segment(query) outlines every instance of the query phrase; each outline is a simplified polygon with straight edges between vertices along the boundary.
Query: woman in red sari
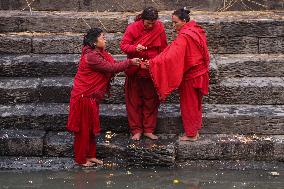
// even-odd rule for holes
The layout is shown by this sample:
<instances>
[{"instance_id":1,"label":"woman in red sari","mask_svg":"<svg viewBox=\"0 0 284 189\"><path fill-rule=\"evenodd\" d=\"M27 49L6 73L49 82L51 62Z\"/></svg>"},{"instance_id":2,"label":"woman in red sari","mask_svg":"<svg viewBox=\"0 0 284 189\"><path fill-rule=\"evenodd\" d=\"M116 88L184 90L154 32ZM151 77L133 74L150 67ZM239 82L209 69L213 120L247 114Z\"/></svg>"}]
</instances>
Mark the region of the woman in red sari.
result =
<instances>
[{"instance_id":1,"label":"woman in red sari","mask_svg":"<svg viewBox=\"0 0 284 189\"><path fill-rule=\"evenodd\" d=\"M110 81L114 74L115 73L123 71L131 65L135 66L139 66L140 60L136 58L130 60L130 59L120 62L115 62L111 55L105 51L105 45L106 41L102 30L98 28L90 29L84 38L83 47L78 70L75 77L70 100L70 111L67 126L67 130L74 132L74 148L75 162L83 166L92 166L96 163L100 164L104 163L100 160L96 159L96 140L95 136L100 133L99 108L99 103L109 91Z\"/></svg>"},{"instance_id":2,"label":"woman in red sari","mask_svg":"<svg viewBox=\"0 0 284 189\"><path fill-rule=\"evenodd\" d=\"M146 137L153 139L158 139L158 137L153 134L155 130L157 121L157 116L159 104L159 100L149 73L148 70L143 68L143 64L139 67L131 66L126 70L125 91L126 108L127 110L129 126L131 131L133 140L139 140L143 132ZM129 25L126 30L121 42L120 47L123 52L127 54L128 58L137 57L144 60L147 60L156 56L167 46L167 40L163 24L159 21L157 21L158 17L158 11L152 7L147 7L141 14L137 16L135 22Z\"/></svg>"},{"instance_id":3,"label":"woman in red sari","mask_svg":"<svg viewBox=\"0 0 284 189\"><path fill-rule=\"evenodd\" d=\"M198 139L202 123L202 96L208 94L209 76L209 52L207 47L206 32L194 21L190 21L189 15L190 11L183 9L177 9L172 16L172 21L175 28L178 33L177 37L163 52L153 59L149 61L146 64L149 68L152 78L159 96L162 101L174 90L178 88L180 96L180 104L182 120L185 133L180 139L182 141L194 141Z\"/></svg>"}]
</instances>

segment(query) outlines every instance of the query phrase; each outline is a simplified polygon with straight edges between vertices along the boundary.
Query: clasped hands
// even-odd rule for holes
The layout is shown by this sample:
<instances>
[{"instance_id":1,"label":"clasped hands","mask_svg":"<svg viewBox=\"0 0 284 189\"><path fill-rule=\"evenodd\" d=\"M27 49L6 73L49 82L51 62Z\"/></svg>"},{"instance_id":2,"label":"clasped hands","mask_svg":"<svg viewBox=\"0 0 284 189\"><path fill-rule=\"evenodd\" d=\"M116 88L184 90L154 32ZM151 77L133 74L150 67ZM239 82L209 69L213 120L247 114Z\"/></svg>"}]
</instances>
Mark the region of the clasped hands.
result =
<instances>
[{"instance_id":1,"label":"clasped hands","mask_svg":"<svg viewBox=\"0 0 284 189\"><path fill-rule=\"evenodd\" d=\"M149 60L143 60L143 57L142 59L138 58L134 58L132 59L131 60L131 64L137 66L139 66L143 69L148 69L149 67Z\"/></svg>"}]
</instances>

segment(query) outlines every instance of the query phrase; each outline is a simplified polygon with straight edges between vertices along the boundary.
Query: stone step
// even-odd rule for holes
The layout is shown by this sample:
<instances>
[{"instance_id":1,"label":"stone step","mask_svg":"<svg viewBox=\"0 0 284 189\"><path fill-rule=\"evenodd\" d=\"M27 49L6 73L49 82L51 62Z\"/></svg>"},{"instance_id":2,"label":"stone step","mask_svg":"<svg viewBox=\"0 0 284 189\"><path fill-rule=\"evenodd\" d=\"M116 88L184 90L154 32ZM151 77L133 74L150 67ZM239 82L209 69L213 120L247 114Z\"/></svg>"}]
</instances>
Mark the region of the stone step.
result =
<instances>
[{"instance_id":1,"label":"stone step","mask_svg":"<svg viewBox=\"0 0 284 189\"><path fill-rule=\"evenodd\" d=\"M259 106L253 105L224 105L204 104L203 113L203 127L200 133L209 134L251 134L284 135L284 106L266 105ZM69 108L67 104L34 104L2 105L0 107L0 125L2 129L29 130L61 131L65 131ZM101 126L103 131L111 131L117 133L129 133L125 104L114 105L100 104L100 116ZM178 104L161 104L159 111L156 133L163 134L178 134L182 132L182 125L180 115L180 109Z\"/></svg>"},{"instance_id":2,"label":"stone step","mask_svg":"<svg viewBox=\"0 0 284 189\"><path fill-rule=\"evenodd\" d=\"M283 54L257 54L259 55L251 54L211 54L211 58L210 73L211 83L216 83L218 78L229 77L284 77L284 58ZM0 75L3 77L41 77L46 76L50 77L57 76L74 76L77 70L77 65L80 58L79 54L28 54L26 55L0 55ZM119 61L125 59L127 55L114 55L114 58Z\"/></svg>"},{"instance_id":3,"label":"stone step","mask_svg":"<svg viewBox=\"0 0 284 189\"><path fill-rule=\"evenodd\" d=\"M217 0L205 0L201 1L191 0L181 0L177 1L167 0L144 0L140 1L124 0L82 0L57 0L56 2L52 1L42 1L32 1L30 7L34 10L47 10L70 11L88 11L92 12L97 11L140 11L148 6L153 6L160 10L170 10L180 8L185 6L193 10L218 11L232 11L271 10L282 10L284 7L282 0L273 0L265 1L267 0L246 1L242 2L237 1L233 3L229 1ZM24 10L28 11L29 9L26 1L24 0L13 1L9 0L3 0L0 5L0 10Z\"/></svg>"},{"instance_id":4,"label":"stone step","mask_svg":"<svg viewBox=\"0 0 284 189\"><path fill-rule=\"evenodd\" d=\"M158 141L144 140L140 142L131 141L129 135L125 134L117 134L113 136L109 139L105 140L105 135L103 134L97 138L97 156L101 158L107 158L113 156L114 154L117 159L130 165L159 166L172 166L175 164L176 154L175 144L175 140L173 136L164 136ZM45 141L44 152L45 156L62 157L69 157L73 155L73 137L70 133L64 132L49 132L46 137Z\"/></svg>"},{"instance_id":5,"label":"stone step","mask_svg":"<svg viewBox=\"0 0 284 189\"><path fill-rule=\"evenodd\" d=\"M45 131L25 130L5 130L1 129L0 134L0 156L42 156L43 154L43 140L45 135Z\"/></svg>"},{"instance_id":6,"label":"stone step","mask_svg":"<svg viewBox=\"0 0 284 189\"><path fill-rule=\"evenodd\" d=\"M284 146L284 135L274 135L276 136L265 135L259 136L255 135L251 136L247 135L233 135L225 134L201 135L200 139L196 142L181 142L174 136L161 135L159 141L153 141L149 139L144 139L140 142L134 142L130 140L128 135L122 134L118 134L107 140L104 135L100 136L98 139L97 151L98 157L105 158L111 156L115 153L117 158L118 157L125 160L130 163L135 163L140 164L146 163L152 165L160 164L161 165L172 165L176 162L181 162L191 160L271 160L284 161L284 156L283 152ZM72 152L72 144L73 138L71 134L65 132L63 133L58 133L48 132L45 142L44 150L45 156L65 157L69 157Z\"/></svg>"},{"instance_id":7,"label":"stone step","mask_svg":"<svg viewBox=\"0 0 284 189\"><path fill-rule=\"evenodd\" d=\"M104 29L109 33L124 32L127 25L132 22L138 13L122 12L59 12L49 12L35 11L32 15L28 12L18 11L0 11L0 32L28 32L61 33L66 32L81 33L85 33L89 26L94 27L100 27ZM216 37L238 37L242 36L257 37L270 37L283 36L283 24L284 20L281 11L277 12L273 11L269 12L205 12L193 11L191 14L191 18L195 20L205 28L209 36L213 39ZM171 15L173 11L163 11L159 13L159 19L163 22L168 33L171 33L173 29L171 21Z\"/></svg>"},{"instance_id":8,"label":"stone step","mask_svg":"<svg viewBox=\"0 0 284 189\"><path fill-rule=\"evenodd\" d=\"M283 77L244 77L242 78L223 78L219 83L210 85L210 94L204 98L204 103L217 104L270 104L279 105L284 104L284 92L283 94L284 86ZM30 103L35 102L44 102L65 103L69 102L70 93L73 82L73 77L50 77L46 78L2 78L0 81L0 96L1 94L0 104ZM105 99L103 103L112 104L119 104L124 103L124 77L116 77L112 83L111 96ZM170 95L166 101L168 103L179 103L179 97L178 92L175 92Z\"/></svg>"},{"instance_id":9,"label":"stone step","mask_svg":"<svg viewBox=\"0 0 284 189\"><path fill-rule=\"evenodd\" d=\"M5 171L5 170L9 171L13 170L32 171L53 170L51 171L66 170L71 170L82 169L74 163L73 158L61 157L28 157L6 156L0 156L0 170ZM278 171L280 172L284 170L283 162L271 161L256 161L248 160L250 161L242 160L192 160L185 162L179 163L175 166L180 170L181 168L190 169L196 169L201 170L208 171L208 169L221 170L234 170L238 171L253 170L264 170L273 172ZM103 169L108 170L120 169L128 166L120 162L117 163L115 159L106 159L105 157ZM98 166L91 169L92 170L101 170L102 166ZM243 184L243 180L241 180L241 184ZM258 180L259 185L260 184Z\"/></svg>"},{"instance_id":10,"label":"stone step","mask_svg":"<svg viewBox=\"0 0 284 189\"><path fill-rule=\"evenodd\" d=\"M70 76L74 77L77 71L78 63L79 63L80 55L78 54L32 54L30 55L0 55L0 75L3 77L41 77L48 76L46 77L66 76ZM210 66L210 83L216 83L218 79L217 76L217 70L215 58L212 59ZM121 61L126 59L126 55L120 54L122 55L112 55L116 61ZM122 72L117 74L117 76L125 76L124 72Z\"/></svg>"},{"instance_id":11,"label":"stone step","mask_svg":"<svg viewBox=\"0 0 284 189\"><path fill-rule=\"evenodd\" d=\"M231 54L233 55L211 55L212 57L211 63L213 61L216 65L219 78L226 77L280 77L284 77L284 58L283 54L260 54L256 55L252 54L241 55L237 55Z\"/></svg>"},{"instance_id":12,"label":"stone step","mask_svg":"<svg viewBox=\"0 0 284 189\"><path fill-rule=\"evenodd\" d=\"M211 85L210 89L210 93L208 97L208 102L212 103L221 104L229 104L233 103L238 104L283 104L284 100L284 77L245 77L243 78L231 78L225 79L220 81L220 84L216 85Z\"/></svg>"},{"instance_id":13,"label":"stone step","mask_svg":"<svg viewBox=\"0 0 284 189\"><path fill-rule=\"evenodd\" d=\"M0 53L23 53L27 52L38 53L80 53L80 48L83 34L89 26L97 26L104 27L108 33L107 37L110 52L114 54L121 53L118 48L119 41L126 27L134 18L133 14L129 13L93 13L59 12L36 12L31 17L28 13L16 11L9 12L1 10L0 15L1 27L0 32L21 32L19 33L8 33L0 35L1 46ZM217 13L195 12L192 17L200 23L204 27L207 32L209 48L212 53L235 53L283 53L283 38L284 24L282 13L272 12L257 12L259 13L243 12ZM171 22L171 12L162 12L160 18L164 22L169 41L173 39L174 35ZM9 44L19 43L17 47ZM56 34L45 33L47 32L55 32ZM44 32L44 34L38 33L39 32Z\"/></svg>"},{"instance_id":14,"label":"stone step","mask_svg":"<svg viewBox=\"0 0 284 189\"><path fill-rule=\"evenodd\" d=\"M177 136L173 135L159 135L160 139L156 141L143 138L140 142L130 140L130 136L126 134L116 134L108 138L104 133L97 138L97 157L102 159L112 157L115 153L115 159L132 166L173 166L177 163L194 160L245 160L268 161L284 161L284 156L283 152L284 146L284 135L241 135L219 134L203 134L197 142L182 142L178 140ZM15 130L1 130L0 133L1 146L0 151L3 156L17 156L58 157L73 157L73 134L66 132L48 132L46 133L38 131L23 130L19 131Z\"/></svg>"},{"instance_id":15,"label":"stone step","mask_svg":"<svg viewBox=\"0 0 284 189\"><path fill-rule=\"evenodd\" d=\"M50 77L57 76L70 76L74 77L76 73L80 57L80 54L27 54L25 55L0 55L0 75L3 77L39 77L46 76ZM126 55L114 55L114 60L120 61L126 59Z\"/></svg>"}]
</instances>

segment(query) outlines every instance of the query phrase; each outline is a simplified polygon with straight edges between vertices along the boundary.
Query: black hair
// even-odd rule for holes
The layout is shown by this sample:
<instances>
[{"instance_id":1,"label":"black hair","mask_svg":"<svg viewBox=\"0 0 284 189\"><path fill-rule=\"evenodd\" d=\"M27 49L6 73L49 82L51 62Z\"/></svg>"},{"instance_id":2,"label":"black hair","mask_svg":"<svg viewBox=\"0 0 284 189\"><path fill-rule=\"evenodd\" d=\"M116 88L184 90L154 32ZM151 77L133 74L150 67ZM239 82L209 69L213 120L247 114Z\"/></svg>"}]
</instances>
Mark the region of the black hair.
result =
<instances>
[{"instance_id":1,"label":"black hair","mask_svg":"<svg viewBox=\"0 0 284 189\"><path fill-rule=\"evenodd\" d=\"M189 17L190 12L191 11L186 9L186 8L182 8L175 10L173 13L173 15L177 16L180 20L182 20L186 22L189 22L190 20L190 15Z\"/></svg>"},{"instance_id":2,"label":"black hair","mask_svg":"<svg viewBox=\"0 0 284 189\"><path fill-rule=\"evenodd\" d=\"M99 28L92 28L88 30L86 35L84 37L83 42L83 46L89 46L93 48L95 48L94 42L96 42L98 38L101 34L102 32L103 34L103 30Z\"/></svg>"},{"instance_id":3,"label":"black hair","mask_svg":"<svg viewBox=\"0 0 284 189\"><path fill-rule=\"evenodd\" d=\"M145 8L142 12L142 13L137 16L136 15L135 21L142 20L140 19L147 20L157 20L158 18L158 10L156 8L152 7L149 7Z\"/></svg>"}]
</instances>

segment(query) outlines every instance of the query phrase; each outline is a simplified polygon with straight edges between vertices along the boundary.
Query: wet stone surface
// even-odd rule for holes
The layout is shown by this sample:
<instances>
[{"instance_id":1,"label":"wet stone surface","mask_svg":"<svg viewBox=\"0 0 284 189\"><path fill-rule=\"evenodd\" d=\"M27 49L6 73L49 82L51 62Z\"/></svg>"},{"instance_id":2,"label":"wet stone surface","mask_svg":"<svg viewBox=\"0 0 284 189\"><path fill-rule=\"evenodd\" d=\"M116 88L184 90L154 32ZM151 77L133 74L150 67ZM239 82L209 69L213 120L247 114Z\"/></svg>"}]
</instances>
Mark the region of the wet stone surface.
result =
<instances>
[{"instance_id":1,"label":"wet stone surface","mask_svg":"<svg viewBox=\"0 0 284 189\"><path fill-rule=\"evenodd\" d=\"M10 130L1 130L0 133L0 155L5 156L42 156L43 146L43 138L46 132L42 131L34 131L24 130L20 131Z\"/></svg>"},{"instance_id":2,"label":"wet stone surface","mask_svg":"<svg viewBox=\"0 0 284 189\"><path fill-rule=\"evenodd\" d=\"M167 136L162 136L162 139L158 141L154 141L147 139L143 139L142 141L136 142L130 140L130 136L126 134L115 134L108 139L104 133L101 136L97 138L97 156L100 158L106 158L115 156L119 160L123 161L126 165L137 166L173 166L175 162L175 139L170 138ZM45 142L45 156L70 157L73 153L72 149L73 141L72 136L67 133L60 133L50 132L47 136Z\"/></svg>"},{"instance_id":3,"label":"wet stone surface","mask_svg":"<svg viewBox=\"0 0 284 189\"><path fill-rule=\"evenodd\" d=\"M219 133L236 134L284 134L284 106L266 105L259 106L253 105L222 105L204 104L203 117L203 127L201 133L221 134ZM48 103L50 104L24 104L12 106L8 106L4 105L0 106L0 120L1 128L6 129L35 129L53 131L65 131L69 108L69 104ZM116 133L129 133L128 123L126 113L125 105L119 104L100 104L100 115L101 127L103 131L112 131ZM171 134L178 134L183 131L180 113L180 109L178 104L162 104L159 110L157 127L156 132L160 134L162 133Z\"/></svg>"},{"instance_id":4,"label":"wet stone surface","mask_svg":"<svg viewBox=\"0 0 284 189\"><path fill-rule=\"evenodd\" d=\"M202 138L197 143L179 142L178 147L178 151L177 156L179 161L189 160L196 159L194 160L203 159L210 159L214 160L219 159L247 160L275 160L275 156L274 149L279 149L281 145L283 148L283 138L280 138L272 136L258 136L254 135L250 136L236 135L202 135ZM281 144L278 147L279 142Z\"/></svg>"}]
</instances>

